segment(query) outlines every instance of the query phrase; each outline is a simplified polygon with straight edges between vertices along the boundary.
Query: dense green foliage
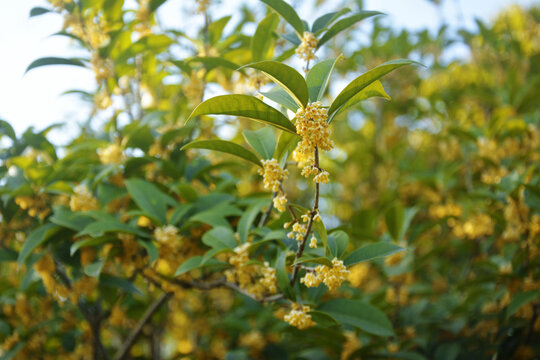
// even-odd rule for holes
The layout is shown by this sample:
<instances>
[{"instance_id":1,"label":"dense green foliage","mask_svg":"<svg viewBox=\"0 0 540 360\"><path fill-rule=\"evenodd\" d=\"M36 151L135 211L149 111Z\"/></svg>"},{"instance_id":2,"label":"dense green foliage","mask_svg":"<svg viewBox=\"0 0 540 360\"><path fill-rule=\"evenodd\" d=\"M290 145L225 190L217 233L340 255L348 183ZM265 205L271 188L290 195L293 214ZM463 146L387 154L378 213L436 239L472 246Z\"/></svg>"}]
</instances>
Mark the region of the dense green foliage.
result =
<instances>
[{"instance_id":1,"label":"dense green foliage","mask_svg":"<svg viewBox=\"0 0 540 360\"><path fill-rule=\"evenodd\" d=\"M97 88L93 93L72 90L95 105L90 121L67 146L57 147L47 137L53 127L38 131L31 128L18 137L8 122L0 120L1 156L0 359L372 359L536 359L540 353L540 129L539 89L540 69L540 9L508 8L491 24L478 23L477 32L460 31L459 38L470 49L470 60L446 63L443 54L455 41L443 26L437 34L397 32L383 24L380 13L352 6L317 18L308 24L285 0L261 0L228 17L214 18L211 1L196 0L184 16L200 17L200 29L163 29L154 13L168 2L155 0L127 4L123 0L73 1L50 0L50 6L32 9L31 16L64 16L64 28L55 35L72 37L75 46L88 50L87 58L39 58L27 70L46 71L48 65L82 66L95 72ZM359 21L373 22L368 45L352 41Z\"/></svg>"}]
</instances>

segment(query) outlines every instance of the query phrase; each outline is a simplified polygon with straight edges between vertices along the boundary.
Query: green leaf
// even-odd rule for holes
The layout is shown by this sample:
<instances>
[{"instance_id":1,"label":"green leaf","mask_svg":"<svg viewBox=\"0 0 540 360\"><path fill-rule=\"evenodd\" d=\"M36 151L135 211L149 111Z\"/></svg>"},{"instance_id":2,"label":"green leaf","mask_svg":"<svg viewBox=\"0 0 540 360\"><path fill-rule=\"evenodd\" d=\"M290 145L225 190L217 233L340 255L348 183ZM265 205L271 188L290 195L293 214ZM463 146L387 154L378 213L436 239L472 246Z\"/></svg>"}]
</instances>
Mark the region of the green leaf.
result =
<instances>
[{"instance_id":1,"label":"green leaf","mask_svg":"<svg viewBox=\"0 0 540 360\"><path fill-rule=\"evenodd\" d=\"M230 20L232 16L226 16L211 22L208 26L208 40L211 45L214 45L221 37L224 29L227 24Z\"/></svg>"},{"instance_id":2,"label":"green leaf","mask_svg":"<svg viewBox=\"0 0 540 360\"><path fill-rule=\"evenodd\" d=\"M250 64L244 66L241 68L252 68L263 71L269 78L283 88L293 99L299 106L304 107L306 106L309 100L309 91L305 80L301 74L293 68L280 62L268 60Z\"/></svg>"},{"instance_id":3,"label":"green leaf","mask_svg":"<svg viewBox=\"0 0 540 360\"><path fill-rule=\"evenodd\" d=\"M284 89L279 86L277 86L266 92L260 92L258 93L275 102L296 113L299 108L298 104L293 99Z\"/></svg>"},{"instance_id":4,"label":"green leaf","mask_svg":"<svg viewBox=\"0 0 540 360\"><path fill-rule=\"evenodd\" d=\"M70 256L73 256L77 251L79 249L83 247L100 245L111 240L110 238L106 237L100 237L98 238L84 238L73 243L70 248Z\"/></svg>"},{"instance_id":5,"label":"green leaf","mask_svg":"<svg viewBox=\"0 0 540 360\"><path fill-rule=\"evenodd\" d=\"M321 305L317 310L328 314L341 323L357 327L362 330L368 333L381 336L393 336L394 333L391 322L385 314L377 308L367 303L358 300L342 299L335 299Z\"/></svg>"},{"instance_id":6,"label":"green leaf","mask_svg":"<svg viewBox=\"0 0 540 360\"><path fill-rule=\"evenodd\" d=\"M99 285L110 288L116 290L121 289L129 293L136 295L142 295L142 292L131 282L122 278L114 276L104 273L100 277Z\"/></svg>"},{"instance_id":7,"label":"green leaf","mask_svg":"<svg viewBox=\"0 0 540 360\"><path fill-rule=\"evenodd\" d=\"M275 13L272 12L262 20L258 25L254 35L251 41L252 61L260 61L266 59L267 57L273 41L273 37L271 35L276 29L279 23L279 16Z\"/></svg>"},{"instance_id":8,"label":"green leaf","mask_svg":"<svg viewBox=\"0 0 540 360\"><path fill-rule=\"evenodd\" d=\"M239 221L237 228L241 243L245 243L248 239L249 231L255 219L260 212L263 207L270 205L270 200L266 199L263 199L256 202L246 209L242 215Z\"/></svg>"},{"instance_id":9,"label":"green leaf","mask_svg":"<svg viewBox=\"0 0 540 360\"><path fill-rule=\"evenodd\" d=\"M134 178L125 181L127 190L131 197L140 209L144 211L146 216L156 221L158 225L162 225L166 223L167 208L167 204L174 206L176 205L176 201L164 193L152 183L139 179Z\"/></svg>"},{"instance_id":10,"label":"green leaf","mask_svg":"<svg viewBox=\"0 0 540 360\"><path fill-rule=\"evenodd\" d=\"M205 66L208 71L212 70L212 69L220 66L234 70L238 69L239 65L221 57L195 57L190 59L189 59L188 63L197 62L199 62L205 65Z\"/></svg>"},{"instance_id":11,"label":"green leaf","mask_svg":"<svg viewBox=\"0 0 540 360\"><path fill-rule=\"evenodd\" d=\"M317 48L319 48L328 41L342 31L347 29L362 20L372 16L384 14L376 11L362 11L351 16L344 19L340 20L330 27L318 41Z\"/></svg>"},{"instance_id":12,"label":"green leaf","mask_svg":"<svg viewBox=\"0 0 540 360\"><path fill-rule=\"evenodd\" d=\"M277 160L281 163L284 157L289 154L293 152L293 151L300 139L299 137L295 135L290 133L282 132L279 137L279 138L275 154Z\"/></svg>"},{"instance_id":13,"label":"green leaf","mask_svg":"<svg viewBox=\"0 0 540 360\"><path fill-rule=\"evenodd\" d=\"M16 139L17 141L15 132L13 128L7 121L1 120L0 121L0 134L8 136L11 140L12 139L15 143Z\"/></svg>"},{"instance_id":14,"label":"green leaf","mask_svg":"<svg viewBox=\"0 0 540 360\"><path fill-rule=\"evenodd\" d=\"M373 97L382 97L388 100L391 100L390 96L386 93L381 82L378 80L372 83L359 92L350 99L342 106L337 111L333 113L331 117L328 121L329 123L335 118L339 115L344 113L351 108L351 107L364 100Z\"/></svg>"},{"instance_id":15,"label":"green leaf","mask_svg":"<svg viewBox=\"0 0 540 360\"><path fill-rule=\"evenodd\" d=\"M41 7L35 7L30 10L30 17L38 16L47 13L52 12L52 10L50 9L45 8Z\"/></svg>"},{"instance_id":16,"label":"green leaf","mask_svg":"<svg viewBox=\"0 0 540 360\"><path fill-rule=\"evenodd\" d=\"M78 232L85 228L90 223L94 222L93 218L85 214L78 212L73 212L67 208L62 206L61 208L60 206L55 208L54 214L49 218L51 222Z\"/></svg>"},{"instance_id":17,"label":"green leaf","mask_svg":"<svg viewBox=\"0 0 540 360\"><path fill-rule=\"evenodd\" d=\"M357 263L371 260L391 255L397 252L405 250L405 248L399 246L388 242L379 242L370 244L356 250L350 254L345 258L344 263L347 266L353 265Z\"/></svg>"},{"instance_id":18,"label":"green leaf","mask_svg":"<svg viewBox=\"0 0 540 360\"><path fill-rule=\"evenodd\" d=\"M515 313L523 306L534 300L540 296L540 291L528 291L524 292L521 292L514 295L507 309L506 314L506 318L509 318Z\"/></svg>"},{"instance_id":19,"label":"green leaf","mask_svg":"<svg viewBox=\"0 0 540 360\"><path fill-rule=\"evenodd\" d=\"M296 260L294 264L309 263L315 263L328 266L329 267L333 267L332 261L329 259L325 257L313 257L305 255Z\"/></svg>"},{"instance_id":20,"label":"green leaf","mask_svg":"<svg viewBox=\"0 0 540 360\"><path fill-rule=\"evenodd\" d=\"M162 5L162 4L166 2L166 0L151 0L149 5L149 9L151 13L152 12L156 11L158 7Z\"/></svg>"},{"instance_id":21,"label":"green leaf","mask_svg":"<svg viewBox=\"0 0 540 360\"><path fill-rule=\"evenodd\" d=\"M414 208L405 209L400 203L396 203L386 211L385 216L385 221L390 234L395 241L400 242L403 238L413 218L418 209Z\"/></svg>"},{"instance_id":22,"label":"green leaf","mask_svg":"<svg viewBox=\"0 0 540 360\"><path fill-rule=\"evenodd\" d=\"M330 116L359 92L375 81L379 79L383 76L396 69L403 66L415 63L414 61L405 59L399 59L387 62L363 74L358 77L345 87L331 105L328 111L328 115Z\"/></svg>"},{"instance_id":23,"label":"green leaf","mask_svg":"<svg viewBox=\"0 0 540 360\"><path fill-rule=\"evenodd\" d=\"M302 37L304 30L304 25L302 21L292 6L282 0L260 0L269 6L285 19L285 21L291 25L299 36Z\"/></svg>"},{"instance_id":24,"label":"green leaf","mask_svg":"<svg viewBox=\"0 0 540 360\"><path fill-rule=\"evenodd\" d=\"M202 242L206 245L213 248L220 249L230 249L235 248L238 244L233 231L230 228L218 226L206 232L202 237Z\"/></svg>"},{"instance_id":25,"label":"green leaf","mask_svg":"<svg viewBox=\"0 0 540 360\"><path fill-rule=\"evenodd\" d=\"M335 59L331 59L319 62L313 66L313 68L308 72L306 80L309 91L310 102L314 102L318 101L323 97L329 82L331 76L337 62L342 57L341 55Z\"/></svg>"},{"instance_id":26,"label":"green leaf","mask_svg":"<svg viewBox=\"0 0 540 360\"><path fill-rule=\"evenodd\" d=\"M260 129L255 131L244 130L243 133L244 137L248 144L252 146L263 159L272 159L276 145L275 135L273 130L269 127L264 127Z\"/></svg>"},{"instance_id":27,"label":"green leaf","mask_svg":"<svg viewBox=\"0 0 540 360\"><path fill-rule=\"evenodd\" d=\"M52 65L71 65L76 66L85 67L85 64L81 60L74 58L47 57L46 57L35 60L26 68L25 73L31 70L38 67Z\"/></svg>"},{"instance_id":28,"label":"green leaf","mask_svg":"<svg viewBox=\"0 0 540 360\"><path fill-rule=\"evenodd\" d=\"M292 133L296 133L296 129L293 123L279 111L252 96L235 94L237 95L224 95L211 98L198 105L187 119L186 122L194 117L202 115L217 114L229 115L246 117L278 128Z\"/></svg>"},{"instance_id":29,"label":"green leaf","mask_svg":"<svg viewBox=\"0 0 540 360\"><path fill-rule=\"evenodd\" d=\"M35 229L26 239L19 254L17 262L19 267L24 263L33 251L35 249L49 239L59 231L62 228L52 223L48 223Z\"/></svg>"},{"instance_id":30,"label":"green leaf","mask_svg":"<svg viewBox=\"0 0 540 360\"><path fill-rule=\"evenodd\" d=\"M349 242L349 238L348 234L342 231L336 231L331 233L328 239L328 247L333 257L341 258L346 249Z\"/></svg>"},{"instance_id":31,"label":"green leaf","mask_svg":"<svg viewBox=\"0 0 540 360\"><path fill-rule=\"evenodd\" d=\"M83 270L85 274L91 277L98 277L104 264L103 261L99 260L95 262L86 266L85 266Z\"/></svg>"},{"instance_id":32,"label":"green leaf","mask_svg":"<svg viewBox=\"0 0 540 360\"><path fill-rule=\"evenodd\" d=\"M76 234L77 237L88 235L95 238L103 236L106 232L122 232L137 235L146 238L150 238L149 234L146 233L131 225L123 223L118 220L99 220L101 221L94 222L86 226L83 230Z\"/></svg>"},{"instance_id":33,"label":"green leaf","mask_svg":"<svg viewBox=\"0 0 540 360\"><path fill-rule=\"evenodd\" d=\"M331 12L323 15L316 19L313 23L311 32L315 34L323 30L330 24L338 18L346 13L352 11L348 8L344 8L339 11L335 12Z\"/></svg>"},{"instance_id":34,"label":"green leaf","mask_svg":"<svg viewBox=\"0 0 540 360\"><path fill-rule=\"evenodd\" d=\"M286 260L287 250L280 250L278 253L275 266L276 270L276 276L279 288L288 299L295 300L295 295L292 288L290 284L290 280L288 274L286 270Z\"/></svg>"},{"instance_id":35,"label":"green leaf","mask_svg":"<svg viewBox=\"0 0 540 360\"><path fill-rule=\"evenodd\" d=\"M190 271L198 267L201 263L204 257L200 256L196 256L191 258L190 258L184 262L180 265L175 273L175 276L178 276Z\"/></svg>"},{"instance_id":36,"label":"green leaf","mask_svg":"<svg viewBox=\"0 0 540 360\"><path fill-rule=\"evenodd\" d=\"M159 257L159 253L158 249L152 240L147 240L137 239L138 244L145 248L148 254L150 260L150 264L151 264Z\"/></svg>"},{"instance_id":37,"label":"green leaf","mask_svg":"<svg viewBox=\"0 0 540 360\"><path fill-rule=\"evenodd\" d=\"M181 150L194 149L192 148L200 149L204 149L217 151L227 153L239 157L243 159L251 162L259 166L262 166L261 162L255 154L244 147L235 143L229 141L221 140L199 140L187 144L182 147Z\"/></svg>"},{"instance_id":38,"label":"green leaf","mask_svg":"<svg viewBox=\"0 0 540 360\"><path fill-rule=\"evenodd\" d=\"M338 325L339 323L336 319L329 314L319 311L313 310L308 313L312 316L312 319L316 324L327 327Z\"/></svg>"}]
</instances>

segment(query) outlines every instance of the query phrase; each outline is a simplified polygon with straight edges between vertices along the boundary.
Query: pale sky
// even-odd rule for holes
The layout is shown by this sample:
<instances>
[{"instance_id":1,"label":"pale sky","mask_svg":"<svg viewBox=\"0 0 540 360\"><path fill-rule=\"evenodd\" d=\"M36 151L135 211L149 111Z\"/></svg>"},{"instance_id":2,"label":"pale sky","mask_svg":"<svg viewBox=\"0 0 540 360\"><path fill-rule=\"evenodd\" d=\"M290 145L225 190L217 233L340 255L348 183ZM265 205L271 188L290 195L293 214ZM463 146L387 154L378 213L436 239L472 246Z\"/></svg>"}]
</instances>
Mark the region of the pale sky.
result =
<instances>
[{"instance_id":1,"label":"pale sky","mask_svg":"<svg viewBox=\"0 0 540 360\"><path fill-rule=\"evenodd\" d=\"M24 75L25 68L35 59L46 56L72 57L84 54L70 47L70 41L66 38L49 36L61 29L63 21L59 15L50 14L29 18L30 9L36 6L48 6L44 0L0 0L0 48L2 52L0 63L0 119L10 122L19 135L30 125L40 129L57 122L68 122L70 126L54 133L55 142L63 144L76 133L76 124L86 120L90 107L73 95L61 96L63 92L72 89L92 90L94 86L93 74L90 70L69 66L54 66L38 68ZM435 6L424 0L365 0L365 9L381 11L388 14L387 18L394 27L415 30L426 28L436 30L440 21L440 14ZM454 26L461 24L473 29L475 16L487 22L499 11L510 4L531 5L534 0L445 0L442 13L447 22ZM158 16L167 24L178 23L179 9L185 6L187 0L169 0ZM227 6L222 5L218 10L224 14L213 13L215 17L229 15ZM249 4L256 4L257 0L249 0ZM460 55L457 49L456 56Z\"/></svg>"}]
</instances>

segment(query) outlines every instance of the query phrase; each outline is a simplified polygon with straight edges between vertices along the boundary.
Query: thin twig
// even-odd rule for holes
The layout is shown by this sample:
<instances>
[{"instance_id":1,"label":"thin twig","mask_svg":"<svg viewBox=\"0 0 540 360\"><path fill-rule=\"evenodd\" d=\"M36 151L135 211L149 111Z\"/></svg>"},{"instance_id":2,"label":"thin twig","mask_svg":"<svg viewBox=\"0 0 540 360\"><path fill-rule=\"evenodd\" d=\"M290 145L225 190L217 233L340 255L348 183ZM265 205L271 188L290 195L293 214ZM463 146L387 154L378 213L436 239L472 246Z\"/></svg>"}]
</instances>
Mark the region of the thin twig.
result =
<instances>
[{"instance_id":1,"label":"thin twig","mask_svg":"<svg viewBox=\"0 0 540 360\"><path fill-rule=\"evenodd\" d=\"M275 192L274 191L272 198L272 200L268 208L263 215L260 220L258 227L263 227L268 220L273 209L273 200L277 195L279 193Z\"/></svg>"},{"instance_id":2,"label":"thin twig","mask_svg":"<svg viewBox=\"0 0 540 360\"><path fill-rule=\"evenodd\" d=\"M142 331L143 328L146 324L151 318L154 314L174 293L164 293L152 303L143 316L139 321L136 326L132 331L114 358L115 360L119 360L124 359Z\"/></svg>"}]
</instances>

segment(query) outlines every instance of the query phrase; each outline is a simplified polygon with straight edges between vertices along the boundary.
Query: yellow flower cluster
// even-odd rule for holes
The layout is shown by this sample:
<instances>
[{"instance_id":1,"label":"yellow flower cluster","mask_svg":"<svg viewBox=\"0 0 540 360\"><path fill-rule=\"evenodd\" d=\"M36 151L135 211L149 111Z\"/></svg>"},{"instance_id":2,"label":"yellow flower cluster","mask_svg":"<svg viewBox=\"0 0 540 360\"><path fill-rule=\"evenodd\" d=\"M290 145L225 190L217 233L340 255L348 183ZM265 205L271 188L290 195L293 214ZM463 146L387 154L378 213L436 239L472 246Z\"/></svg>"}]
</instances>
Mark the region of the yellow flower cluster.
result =
<instances>
[{"instance_id":1,"label":"yellow flower cluster","mask_svg":"<svg viewBox=\"0 0 540 360\"><path fill-rule=\"evenodd\" d=\"M293 224L292 231L287 234L288 238L292 238L290 239L296 238L297 241L300 242L304 240L304 238L306 231L307 230L305 225L301 224L297 222Z\"/></svg>"},{"instance_id":2,"label":"yellow flower cluster","mask_svg":"<svg viewBox=\"0 0 540 360\"><path fill-rule=\"evenodd\" d=\"M275 192L279 192L281 183L287 178L288 174L288 170L283 170L276 159L271 159L269 160L261 160L263 168L258 170L258 173L263 176L263 185L265 189L274 191Z\"/></svg>"},{"instance_id":3,"label":"yellow flower cluster","mask_svg":"<svg viewBox=\"0 0 540 360\"><path fill-rule=\"evenodd\" d=\"M178 230L175 226L171 225L166 226L155 229L154 236L159 243L168 245L173 247L178 243L180 238L179 235Z\"/></svg>"},{"instance_id":4,"label":"yellow flower cluster","mask_svg":"<svg viewBox=\"0 0 540 360\"><path fill-rule=\"evenodd\" d=\"M121 147L117 144L110 144L105 148L101 148L97 150L98 155L101 163L105 165L114 164L118 164L122 162L124 157L123 156L123 152Z\"/></svg>"},{"instance_id":5,"label":"yellow flower cluster","mask_svg":"<svg viewBox=\"0 0 540 360\"><path fill-rule=\"evenodd\" d=\"M347 279L350 272L343 263L344 262L335 258L332 261L333 266L331 267L324 265L320 265L315 268L315 271L308 272L300 281L306 285L306 287L316 287L323 283L332 291L336 289L341 286L342 282Z\"/></svg>"},{"instance_id":6,"label":"yellow flower cluster","mask_svg":"<svg viewBox=\"0 0 540 360\"><path fill-rule=\"evenodd\" d=\"M303 330L314 326L315 324L311 317L308 313L310 311L310 307L305 305L300 306L296 304L293 308L289 313L285 315L283 319L292 326L294 326L301 330Z\"/></svg>"},{"instance_id":7,"label":"yellow flower cluster","mask_svg":"<svg viewBox=\"0 0 540 360\"><path fill-rule=\"evenodd\" d=\"M317 49L318 41L315 37L313 33L309 32L304 32L303 34L302 41L300 45L296 50L296 54L298 55L300 59L307 61L311 60L316 59L315 52Z\"/></svg>"},{"instance_id":8,"label":"yellow flower cluster","mask_svg":"<svg viewBox=\"0 0 540 360\"><path fill-rule=\"evenodd\" d=\"M28 215L32 217L38 216L39 218L44 219L50 212L50 208L47 207L47 202L45 196L46 195L42 195L38 197L24 196L17 196L15 199L15 203L22 209L28 211Z\"/></svg>"},{"instance_id":9,"label":"yellow flower cluster","mask_svg":"<svg viewBox=\"0 0 540 360\"><path fill-rule=\"evenodd\" d=\"M205 14L210 4L210 0L196 0L196 2L198 6L196 12L200 14Z\"/></svg>"},{"instance_id":10,"label":"yellow flower cluster","mask_svg":"<svg viewBox=\"0 0 540 360\"><path fill-rule=\"evenodd\" d=\"M274 268L270 267L268 262L265 262L263 266L252 264L247 264L249 260L249 251L250 243L245 243L235 248L233 253L229 258L229 263L235 268L225 271L225 275L228 282L237 283L243 289L257 298L262 298L264 294L274 294L277 292L276 281L276 272Z\"/></svg>"},{"instance_id":11,"label":"yellow flower cluster","mask_svg":"<svg viewBox=\"0 0 540 360\"><path fill-rule=\"evenodd\" d=\"M71 196L69 205L72 211L83 211L98 210L98 202L97 200L88 189L86 185L78 185L74 190L74 194Z\"/></svg>"},{"instance_id":12,"label":"yellow flower cluster","mask_svg":"<svg viewBox=\"0 0 540 360\"><path fill-rule=\"evenodd\" d=\"M97 82L111 78L114 74L114 63L109 59L105 59L101 57L97 54L93 54L91 59L91 63L95 76Z\"/></svg>"},{"instance_id":13,"label":"yellow flower cluster","mask_svg":"<svg viewBox=\"0 0 540 360\"><path fill-rule=\"evenodd\" d=\"M460 205L453 203L446 203L448 204L431 205L429 208L429 216L434 219L442 219L448 217L460 217L462 214L462 209Z\"/></svg>"},{"instance_id":14,"label":"yellow flower cluster","mask_svg":"<svg viewBox=\"0 0 540 360\"><path fill-rule=\"evenodd\" d=\"M460 238L474 239L479 238L490 235L493 233L494 224L490 216L486 214L478 214L463 223L459 224L454 221L449 221L448 224L452 227L452 231L454 235Z\"/></svg>"},{"instance_id":15,"label":"yellow flower cluster","mask_svg":"<svg viewBox=\"0 0 540 360\"><path fill-rule=\"evenodd\" d=\"M326 151L330 150L335 146L330 138L330 130L327 121L327 110L323 108L319 101L309 105L304 109L300 109L296 115L296 130L301 139L293 153L293 158L302 169L302 175L306 177L312 175L316 175L314 180L317 182L328 183L328 173L315 166L315 148Z\"/></svg>"},{"instance_id":16,"label":"yellow flower cluster","mask_svg":"<svg viewBox=\"0 0 540 360\"><path fill-rule=\"evenodd\" d=\"M43 284L47 292L48 293L60 299L64 299L68 297L69 291L66 287L56 281L54 274L56 270L56 265L53 259L50 255L46 254L41 258L33 265L34 269L40 276L42 278Z\"/></svg>"},{"instance_id":17,"label":"yellow flower cluster","mask_svg":"<svg viewBox=\"0 0 540 360\"><path fill-rule=\"evenodd\" d=\"M273 204L276 209L281 212L285 211L287 202L287 198L280 188L283 181L285 181L288 175L288 170L282 169L276 159L272 159L268 160L261 160L263 168L258 170L258 173L263 176L263 185L265 189L273 191L277 193L273 200Z\"/></svg>"}]
</instances>

